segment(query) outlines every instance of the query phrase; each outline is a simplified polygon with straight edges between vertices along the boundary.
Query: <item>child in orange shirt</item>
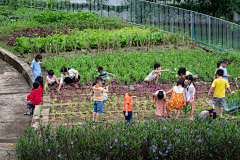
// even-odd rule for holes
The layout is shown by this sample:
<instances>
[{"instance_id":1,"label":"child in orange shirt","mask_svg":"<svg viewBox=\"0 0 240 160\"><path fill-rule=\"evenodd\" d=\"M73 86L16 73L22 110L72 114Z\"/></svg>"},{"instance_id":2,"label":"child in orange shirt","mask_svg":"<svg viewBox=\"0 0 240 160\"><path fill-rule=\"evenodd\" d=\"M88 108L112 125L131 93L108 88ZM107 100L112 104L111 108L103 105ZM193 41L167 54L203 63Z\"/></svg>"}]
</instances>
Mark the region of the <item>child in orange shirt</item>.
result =
<instances>
[{"instance_id":1,"label":"child in orange shirt","mask_svg":"<svg viewBox=\"0 0 240 160\"><path fill-rule=\"evenodd\" d=\"M129 122L132 118L132 110L133 100L132 100L134 92L135 92L135 88L132 86L131 85L128 89L128 93L125 94L124 100L123 113L125 117L125 120Z\"/></svg>"}]
</instances>

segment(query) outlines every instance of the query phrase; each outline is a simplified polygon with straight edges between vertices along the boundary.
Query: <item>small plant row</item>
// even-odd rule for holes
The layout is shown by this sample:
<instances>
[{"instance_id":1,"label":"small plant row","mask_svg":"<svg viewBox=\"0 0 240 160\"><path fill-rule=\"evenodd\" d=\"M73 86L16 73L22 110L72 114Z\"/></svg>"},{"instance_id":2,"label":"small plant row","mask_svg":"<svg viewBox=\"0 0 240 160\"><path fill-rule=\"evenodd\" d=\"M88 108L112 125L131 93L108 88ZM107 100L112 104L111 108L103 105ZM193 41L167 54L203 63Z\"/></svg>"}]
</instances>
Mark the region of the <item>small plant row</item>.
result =
<instances>
[{"instance_id":1,"label":"small plant row","mask_svg":"<svg viewBox=\"0 0 240 160\"><path fill-rule=\"evenodd\" d=\"M50 57L46 58L43 67L47 70L53 69L57 77L61 76L60 75L60 70L62 67L73 68L79 71L81 77L80 82L89 82L91 78L93 80L98 73L96 71L97 67L102 66L105 71L115 74L117 82L127 83L134 82L138 83L144 79L153 69L154 63L159 62L163 69L169 69L169 72L163 72L160 78L161 83L167 83L172 82L176 79L176 75L179 67L185 67L189 71L193 73L198 76L200 80L209 81L213 80L214 73L216 69L216 65L219 60L227 58L232 62L233 55L228 55L224 53L208 53L202 50L172 50L168 51L160 49L156 51L151 51L148 55L144 52L113 52L104 54L99 54L95 55L89 54L85 56L81 55L78 55L74 57L70 56L65 57L61 56ZM239 66L234 64L235 63L230 63L227 68L230 75L236 78L239 74Z\"/></svg>"},{"instance_id":2,"label":"small plant row","mask_svg":"<svg viewBox=\"0 0 240 160\"><path fill-rule=\"evenodd\" d=\"M176 120L172 119L164 120L159 119L157 120L142 121L129 123L117 120L111 123L105 122L95 122L87 121L74 127L74 126L65 127L60 125L54 130L52 129L53 125L43 126L42 125L36 130L29 128L21 136L16 149L18 159L34 159L38 156L38 159L91 159L144 159L148 160L157 159L171 159L175 160L180 159L188 159L192 160L203 159L238 159L240 156L240 144L240 131L239 127L240 123L240 117L229 121L225 120L214 120L208 119L203 121Z\"/></svg>"},{"instance_id":3,"label":"small plant row","mask_svg":"<svg viewBox=\"0 0 240 160\"><path fill-rule=\"evenodd\" d=\"M152 32L148 29L145 30L138 27L129 28L127 27L119 30L107 30L101 29L97 30L95 29L86 29L82 31L72 31L72 35L62 35L56 34L51 36L30 38L31 37L18 37L14 40L16 41L15 45L15 49L21 53L28 53L33 49L39 52L43 52L50 49L51 45L54 50L58 50L60 52L73 51L84 48L86 49L93 48L103 48L103 49L107 48L120 47L128 45L134 46L139 45L143 46L151 43L161 42L163 38L163 33L159 32Z\"/></svg>"}]
</instances>

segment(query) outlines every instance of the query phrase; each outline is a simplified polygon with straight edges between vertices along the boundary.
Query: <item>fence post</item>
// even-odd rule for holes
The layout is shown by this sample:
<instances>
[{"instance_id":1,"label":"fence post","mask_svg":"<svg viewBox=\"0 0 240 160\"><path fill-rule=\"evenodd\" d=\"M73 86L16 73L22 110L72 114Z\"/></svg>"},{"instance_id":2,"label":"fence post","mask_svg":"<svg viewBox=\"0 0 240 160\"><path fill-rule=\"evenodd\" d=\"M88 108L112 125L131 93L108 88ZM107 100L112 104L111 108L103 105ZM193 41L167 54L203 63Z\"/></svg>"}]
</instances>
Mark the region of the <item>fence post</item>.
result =
<instances>
[{"instance_id":1,"label":"fence post","mask_svg":"<svg viewBox=\"0 0 240 160\"><path fill-rule=\"evenodd\" d=\"M209 43L208 41L209 45L211 42L210 43L211 39L210 41L211 37L211 19L209 15L209 41L208 39Z\"/></svg>"},{"instance_id":2,"label":"fence post","mask_svg":"<svg viewBox=\"0 0 240 160\"><path fill-rule=\"evenodd\" d=\"M191 39L193 42L193 22L192 11L191 14Z\"/></svg>"},{"instance_id":3,"label":"fence post","mask_svg":"<svg viewBox=\"0 0 240 160\"><path fill-rule=\"evenodd\" d=\"M104 1L100 0L100 15L102 16L103 3L103 2Z\"/></svg>"}]
</instances>

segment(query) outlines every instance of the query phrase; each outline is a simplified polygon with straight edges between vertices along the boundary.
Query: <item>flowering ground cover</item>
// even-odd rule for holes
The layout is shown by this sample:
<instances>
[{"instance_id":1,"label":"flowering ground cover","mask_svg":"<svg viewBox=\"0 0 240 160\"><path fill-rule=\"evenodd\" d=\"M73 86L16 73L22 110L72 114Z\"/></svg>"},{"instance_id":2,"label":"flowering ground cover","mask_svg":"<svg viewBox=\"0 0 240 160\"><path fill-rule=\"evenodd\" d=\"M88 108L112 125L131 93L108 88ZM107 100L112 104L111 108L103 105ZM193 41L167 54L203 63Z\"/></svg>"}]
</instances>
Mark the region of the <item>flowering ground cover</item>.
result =
<instances>
[{"instance_id":1,"label":"flowering ground cover","mask_svg":"<svg viewBox=\"0 0 240 160\"><path fill-rule=\"evenodd\" d=\"M171 119L163 120L159 119L127 123L123 121L103 122L95 123L88 121L77 126L70 126L66 127L61 125L55 130L51 129L55 125L41 126L36 130L29 128L25 131L25 134L20 137L20 140L17 145L17 155L19 159L34 159L38 156L38 159L64 159L68 160L73 159L143 159L149 160L156 159L172 159L170 160L187 159L193 160L200 159L238 159L240 155L240 146L239 144L240 140L239 133L240 117L230 120L232 121L222 120L214 120L206 119L203 121L189 121L184 119L178 120Z\"/></svg>"}]
</instances>

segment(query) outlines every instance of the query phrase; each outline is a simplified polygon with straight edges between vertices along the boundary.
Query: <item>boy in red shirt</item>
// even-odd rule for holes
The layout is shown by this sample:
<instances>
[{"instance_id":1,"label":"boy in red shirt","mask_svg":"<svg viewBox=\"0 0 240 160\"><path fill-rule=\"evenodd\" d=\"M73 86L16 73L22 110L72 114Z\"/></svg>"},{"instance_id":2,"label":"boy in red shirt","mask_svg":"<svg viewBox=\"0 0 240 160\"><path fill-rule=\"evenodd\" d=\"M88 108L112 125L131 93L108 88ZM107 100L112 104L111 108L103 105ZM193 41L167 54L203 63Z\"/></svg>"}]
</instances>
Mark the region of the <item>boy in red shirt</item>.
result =
<instances>
[{"instance_id":1,"label":"boy in red shirt","mask_svg":"<svg viewBox=\"0 0 240 160\"><path fill-rule=\"evenodd\" d=\"M128 93L125 94L124 100L123 113L125 117L125 120L129 122L132 118L132 110L133 100L132 100L134 92L135 92L135 88L132 86L131 85L128 89Z\"/></svg>"},{"instance_id":2,"label":"boy in red shirt","mask_svg":"<svg viewBox=\"0 0 240 160\"><path fill-rule=\"evenodd\" d=\"M34 82L33 85L34 90L31 92L30 97L30 101L31 102L27 103L27 107L28 111L25 113L23 114L26 115L31 115L32 108L41 103L42 101L42 89L41 89L39 84L38 82Z\"/></svg>"}]
</instances>

